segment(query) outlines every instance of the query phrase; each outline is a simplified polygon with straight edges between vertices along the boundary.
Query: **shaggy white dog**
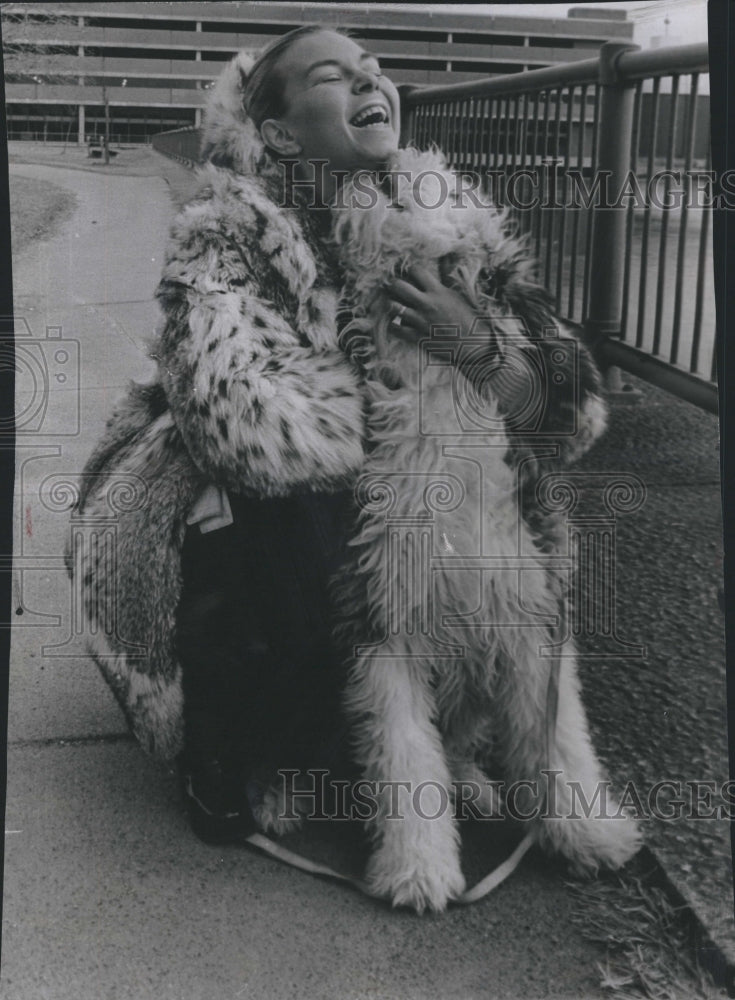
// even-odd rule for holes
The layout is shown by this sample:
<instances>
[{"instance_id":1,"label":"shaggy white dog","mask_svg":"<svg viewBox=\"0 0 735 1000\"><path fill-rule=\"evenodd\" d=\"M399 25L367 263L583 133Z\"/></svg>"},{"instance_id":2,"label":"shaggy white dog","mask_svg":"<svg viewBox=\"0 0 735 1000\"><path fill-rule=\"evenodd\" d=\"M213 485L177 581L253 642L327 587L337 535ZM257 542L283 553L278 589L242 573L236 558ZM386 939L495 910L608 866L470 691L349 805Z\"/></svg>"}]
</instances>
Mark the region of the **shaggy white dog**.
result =
<instances>
[{"instance_id":1,"label":"shaggy white dog","mask_svg":"<svg viewBox=\"0 0 735 1000\"><path fill-rule=\"evenodd\" d=\"M580 872L622 865L638 848L638 831L630 818L572 817L571 781L592 801L603 776L589 737L573 656L554 658L545 650L557 637L552 626L564 604L563 575L553 572L518 507L517 471L506 460L507 428L490 391L481 400L485 430L461 426L457 400L476 398L476 391L447 356L447 335L418 347L392 332L384 282L413 263L439 268L491 322L502 352L515 350L523 331L488 281L488 269L531 267L497 211L454 199L455 177L436 153L399 152L391 180L360 178L359 187L348 187L335 228L355 317L344 334L358 338L367 375L370 450L359 488L361 507L355 562L341 578L344 612L353 625L346 705L352 718L358 758L367 779L385 783L372 829L375 845L366 874L371 891L418 910L441 910L464 890L458 826L446 801L458 779L487 783L480 766L492 760L505 783L521 783L516 808L556 805L536 821L536 839L545 850L566 856ZM590 400L587 415L593 420L605 420L601 402ZM545 769L556 773L554 804L549 802ZM420 810L411 794L421 787ZM498 803L485 796L486 809ZM539 782L536 796L528 782Z\"/></svg>"}]
</instances>

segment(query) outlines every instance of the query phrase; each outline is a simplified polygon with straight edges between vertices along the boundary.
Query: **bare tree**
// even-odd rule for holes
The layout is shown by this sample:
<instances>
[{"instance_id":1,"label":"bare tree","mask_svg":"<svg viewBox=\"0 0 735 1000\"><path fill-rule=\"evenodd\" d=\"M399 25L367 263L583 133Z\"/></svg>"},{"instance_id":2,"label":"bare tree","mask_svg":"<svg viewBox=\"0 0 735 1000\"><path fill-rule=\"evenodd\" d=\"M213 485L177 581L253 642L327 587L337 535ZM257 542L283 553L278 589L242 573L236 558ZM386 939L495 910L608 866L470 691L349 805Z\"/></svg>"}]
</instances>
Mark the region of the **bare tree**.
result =
<instances>
[{"instance_id":1,"label":"bare tree","mask_svg":"<svg viewBox=\"0 0 735 1000\"><path fill-rule=\"evenodd\" d=\"M68 12L51 10L47 7L37 13L31 3L0 3L0 16L2 20L3 59L6 82L32 83L37 86L65 84L79 75L70 66L70 60L75 54L74 32L77 25L77 15ZM103 76L101 86L103 103L105 112L105 128L103 140L104 162L109 163L110 118L107 89ZM64 144L65 152L74 119L75 105L62 104L69 112L69 121ZM47 30L49 40L37 39L39 26Z\"/></svg>"}]
</instances>

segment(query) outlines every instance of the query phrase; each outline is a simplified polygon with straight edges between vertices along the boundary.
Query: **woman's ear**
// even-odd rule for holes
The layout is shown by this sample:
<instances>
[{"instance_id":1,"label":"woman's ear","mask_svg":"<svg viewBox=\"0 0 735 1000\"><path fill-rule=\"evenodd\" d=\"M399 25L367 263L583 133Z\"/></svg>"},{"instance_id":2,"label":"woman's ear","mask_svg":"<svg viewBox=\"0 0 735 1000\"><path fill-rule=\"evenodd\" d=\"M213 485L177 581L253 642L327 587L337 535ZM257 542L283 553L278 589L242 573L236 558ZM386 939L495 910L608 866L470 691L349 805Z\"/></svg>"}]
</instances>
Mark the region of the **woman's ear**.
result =
<instances>
[{"instance_id":1,"label":"woman's ear","mask_svg":"<svg viewBox=\"0 0 735 1000\"><path fill-rule=\"evenodd\" d=\"M267 119L261 124L260 131L263 142L271 149L281 155L295 155L301 152L302 148L295 137L285 125L277 119Z\"/></svg>"}]
</instances>

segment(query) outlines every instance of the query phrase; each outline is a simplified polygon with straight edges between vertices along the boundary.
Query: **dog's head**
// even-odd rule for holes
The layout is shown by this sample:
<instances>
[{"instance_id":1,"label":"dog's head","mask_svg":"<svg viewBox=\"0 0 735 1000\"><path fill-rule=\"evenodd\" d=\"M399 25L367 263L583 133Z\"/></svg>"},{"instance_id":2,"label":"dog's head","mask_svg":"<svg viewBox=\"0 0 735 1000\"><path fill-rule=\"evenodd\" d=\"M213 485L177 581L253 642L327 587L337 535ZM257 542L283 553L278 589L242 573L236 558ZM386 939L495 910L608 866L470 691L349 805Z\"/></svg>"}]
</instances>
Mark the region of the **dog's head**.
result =
<instances>
[{"instance_id":1,"label":"dog's head","mask_svg":"<svg viewBox=\"0 0 735 1000\"><path fill-rule=\"evenodd\" d=\"M462 239L456 214L453 210L454 190L454 175L447 170L442 159L436 153L420 153L414 150L401 150L386 171L357 174L343 189L340 207L336 210L333 233L348 278L363 302L368 301L386 278L401 272L414 263L437 267L442 258L458 249Z\"/></svg>"}]
</instances>

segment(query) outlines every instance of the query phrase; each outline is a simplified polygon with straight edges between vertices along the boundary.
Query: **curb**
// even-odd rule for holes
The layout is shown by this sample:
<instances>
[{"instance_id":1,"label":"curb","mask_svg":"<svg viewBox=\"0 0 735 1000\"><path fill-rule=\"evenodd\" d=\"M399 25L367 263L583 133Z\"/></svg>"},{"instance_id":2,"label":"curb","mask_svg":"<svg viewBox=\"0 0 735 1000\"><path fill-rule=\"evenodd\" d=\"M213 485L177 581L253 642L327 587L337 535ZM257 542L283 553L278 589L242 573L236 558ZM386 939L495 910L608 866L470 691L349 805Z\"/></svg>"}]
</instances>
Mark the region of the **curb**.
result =
<instances>
[{"instance_id":1,"label":"curb","mask_svg":"<svg viewBox=\"0 0 735 1000\"><path fill-rule=\"evenodd\" d=\"M729 958L712 936L690 900L686 898L668 873L664 864L655 851L645 844L638 856L643 863L652 866L652 884L663 891L677 912L688 939L692 954L696 957L701 967L709 973L717 986L725 988L729 997L735 997L735 960Z\"/></svg>"}]
</instances>

